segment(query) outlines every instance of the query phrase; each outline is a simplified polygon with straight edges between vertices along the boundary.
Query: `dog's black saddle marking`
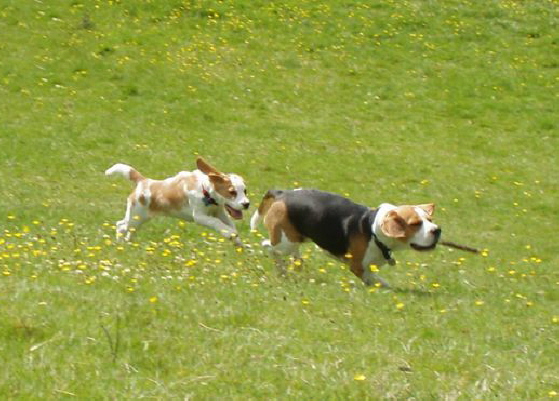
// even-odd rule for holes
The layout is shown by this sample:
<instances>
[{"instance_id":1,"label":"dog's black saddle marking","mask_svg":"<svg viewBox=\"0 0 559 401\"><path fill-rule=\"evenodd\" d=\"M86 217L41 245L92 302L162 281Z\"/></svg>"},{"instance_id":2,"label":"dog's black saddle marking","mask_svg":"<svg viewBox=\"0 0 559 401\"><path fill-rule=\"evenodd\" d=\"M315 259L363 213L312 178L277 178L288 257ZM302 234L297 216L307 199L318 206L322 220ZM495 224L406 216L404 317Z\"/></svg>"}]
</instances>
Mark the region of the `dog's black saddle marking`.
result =
<instances>
[{"instance_id":1,"label":"dog's black saddle marking","mask_svg":"<svg viewBox=\"0 0 559 401\"><path fill-rule=\"evenodd\" d=\"M372 234L370 225L363 220L368 222L370 209L365 206L357 204L348 199L336 194L315 190L295 190L293 191L284 191L280 194L286 202L289 220L302 235L309 238L320 247L334 255L340 257L346 254L349 248L350 236L357 233L364 233L370 239Z\"/></svg>"},{"instance_id":2,"label":"dog's black saddle marking","mask_svg":"<svg viewBox=\"0 0 559 401\"><path fill-rule=\"evenodd\" d=\"M297 190L287 191L276 190L269 192L272 197L284 199L289 219L299 233L315 242L318 246L335 256L340 257L344 256L349 250L351 236L361 233L368 243L372 238L380 250L384 258L392 266L395 262L392 256L392 252L372 231L372 227L379 209L373 209L356 203L346 198L336 194L315 190Z\"/></svg>"}]
</instances>

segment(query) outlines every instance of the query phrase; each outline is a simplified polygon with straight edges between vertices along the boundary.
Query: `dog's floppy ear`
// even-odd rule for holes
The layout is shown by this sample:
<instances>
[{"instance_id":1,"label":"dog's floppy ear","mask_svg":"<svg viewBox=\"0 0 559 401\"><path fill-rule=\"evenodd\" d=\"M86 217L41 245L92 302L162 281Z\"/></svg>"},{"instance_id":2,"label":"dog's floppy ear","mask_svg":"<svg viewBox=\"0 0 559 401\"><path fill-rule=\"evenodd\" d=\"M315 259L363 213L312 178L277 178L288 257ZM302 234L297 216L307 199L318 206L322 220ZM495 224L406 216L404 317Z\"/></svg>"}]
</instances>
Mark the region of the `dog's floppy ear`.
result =
<instances>
[{"instance_id":1,"label":"dog's floppy ear","mask_svg":"<svg viewBox=\"0 0 559 401\"><path fill-rule=\"evenodd\" d=\"M396 238L404 238L406 235L406 223L402 217L398 215L398 213L394 210L390 210L384 218L381 224L381 229L384 234L389 237Z\"/></svg>"},{"instance_id":2,"label":"dog's floppy ear","mask_svg":"<svg viewBox=\"0 0 559 401\"><path fill-rule=\"evenodd\" d=\"M221 184L228 180L227 179L227 178L221 174L220 173L216 173L210 172L208 175L209 178L211 183L215 185L216 184Z\"/></svg>"},{"instance_id":3,"label":"dog's floppy ear","mask_svg":"<svg viewBox=\"0 0 559 401\"><path fill-rule=\"evenodd\" d=\"M211 174L221 175L221 173L216 169L212 166L207 163L200 155L196 160L196 165L199 170L208 175Z\"/></svg>"},{"instance_id":4,"label":"dog's floppy ear","mask_svg":"<svg viewBox=\"0 0 559 401\"><path fill-rule=\"evenodd\" d=\"M419 205L416 206L421 209L427 213L429 217L433 216L435 208L435 204L431 203L427 204Z\"/></svg>"}]
</instances>

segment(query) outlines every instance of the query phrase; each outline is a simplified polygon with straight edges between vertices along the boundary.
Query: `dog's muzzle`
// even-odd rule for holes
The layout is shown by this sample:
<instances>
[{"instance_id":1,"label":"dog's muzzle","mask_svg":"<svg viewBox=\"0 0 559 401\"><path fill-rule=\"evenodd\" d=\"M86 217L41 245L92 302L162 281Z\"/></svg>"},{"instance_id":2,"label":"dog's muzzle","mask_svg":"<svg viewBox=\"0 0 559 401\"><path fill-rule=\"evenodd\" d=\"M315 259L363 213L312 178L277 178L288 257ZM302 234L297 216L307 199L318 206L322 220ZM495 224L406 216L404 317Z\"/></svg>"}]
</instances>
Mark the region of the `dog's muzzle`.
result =
<instances>
[{"instance_id":1,"label":"dog's muzzle","mask_svg":"<svg viewBox=\"0 0 559 401\"><path fill-rule=\"evenodd\" d=\"M439 240L442 233L442 232L441 228L436 228L436 229L432 231L433 237L433 243L429 245L425 246L420 245L412 243L410 245L412 248L418 251L426 251L431 250L435 248Z\"/></svg>"}]
</instances>

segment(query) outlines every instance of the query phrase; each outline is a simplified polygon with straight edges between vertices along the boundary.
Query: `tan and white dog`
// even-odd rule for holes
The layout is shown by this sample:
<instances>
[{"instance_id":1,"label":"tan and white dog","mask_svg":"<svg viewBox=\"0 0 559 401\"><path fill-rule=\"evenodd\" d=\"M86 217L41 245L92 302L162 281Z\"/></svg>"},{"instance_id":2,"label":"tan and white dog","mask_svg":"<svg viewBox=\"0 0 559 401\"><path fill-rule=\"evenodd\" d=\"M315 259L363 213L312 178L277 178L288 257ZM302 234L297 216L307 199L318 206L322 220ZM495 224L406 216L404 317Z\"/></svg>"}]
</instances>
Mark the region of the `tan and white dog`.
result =
<instances>
[{"instance_id":1,"label":"tan and white dog","mask_svg":"<svg viewBox=\"0 0 559 401\"><path fill-rule=\"evenodd\" d=\"M392 254L393 251L411 248L420 251L430 250L436 246L441 234L441 229L432 220L434 205L397 206L385 203L374 209L357 204L346 198L335 194L314 190L270 190L265 195L258 209L251 219L251 229L255 230L262 219L269 233L269 238L261 244L270 250L276 261L280 272L284 272L282 257L287 256L299 257L299 247L303 242L310 240L333 256L349 264L352 272L367 285L377 283L388 288L388 283L371 271L371 265L381 266L387 263L391 265L395 264Z\"/></svg>"},{"instance_id":2,"label":"tan and white dog","mask_svg":"<svg viewBox=\"0 0 559 401\"><path fill-rule=\"evenodd\" d=\"M143 223L158 215L170 216L200 224L218 232L227 238L232 239L237 246L242 246L233 219L242 219L243 213L250 205L243 178L234 174L223 174L210 165L199 156L196 161L197 170L180 172L176 176L161 180L155 180L146 178L133 167L119 163L104 171L106 176L121 176L136 183L136 189L128 196L126 212L124 218L116 223L117 239L122 238L130 240L132 233L138 229Z\"/></svg>"}]
</instances>

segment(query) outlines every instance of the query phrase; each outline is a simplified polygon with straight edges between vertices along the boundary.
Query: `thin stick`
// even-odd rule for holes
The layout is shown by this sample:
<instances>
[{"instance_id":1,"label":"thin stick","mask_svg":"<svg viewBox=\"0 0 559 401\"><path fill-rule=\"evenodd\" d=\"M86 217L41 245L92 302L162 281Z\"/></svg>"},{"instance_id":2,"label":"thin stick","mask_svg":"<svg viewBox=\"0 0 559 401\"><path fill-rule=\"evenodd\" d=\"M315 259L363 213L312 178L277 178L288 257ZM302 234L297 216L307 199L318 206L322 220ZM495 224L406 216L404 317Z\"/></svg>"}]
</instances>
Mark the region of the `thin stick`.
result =
<instances>
[{"instance_id":1,"label":"thin stick","mask_svg":"<svg viewBox=\"0 0 559 401\"><path fill-rule=\"evenodd\" d=\"M113 362L115 361L116 357L115 347L114 347L111 335L107 328L101 324L102 325L100 325L106 336L108 341L111 353L111 354L113 357Z\"/></svg>"},{"instance_id":2,"label":"thin stick","mask_svg":"<svg viewBox=\"0 0 559 401\"><path fill-rule=\"evenodd\" d=\"M480 252L478 249L471 247L454 243L449 241L442 241L441 244L449 247L454 248L465 251L474 253L478 253Z\"/></svg>"},{"instance_id":3,"label":"thin stick","mask_svg":"<svg viewBox=\"0 0 559 401\"><path fill-rule=\"evenodd\" d=\"M218 329L207 326L200 322L199 321L199 326L203 328L211 331L220 332L220 333L224 331Z\"/></svg>"},{"instance_id":4,"label":"thin stick","mask_svg":"<svg viewBox=\"0 0 559 401\"><path fill-rule=\"evenodd\" d=\"M115 343L113 359L113 363L115 363L119 349L120 339L120 316L117 312L116 319L116 326Z\"/></svg>"},{"instance_id":5,"label":"thin stick","mask_svg":"<svg viewBox=\"0 0 559 401\"><path fill-rule=\"evenodd\" d=\"M120 317L121 316L117 315L116 320L116 331L114 344L111 335L108 329L104 326L102 324L100 325L106 336L108 341L111 353L113 358L112 359L113 363L117 362L116 361L117 356L119 347L120 339L119 331L120 321Z\"/></svg>"}]
</instances>

